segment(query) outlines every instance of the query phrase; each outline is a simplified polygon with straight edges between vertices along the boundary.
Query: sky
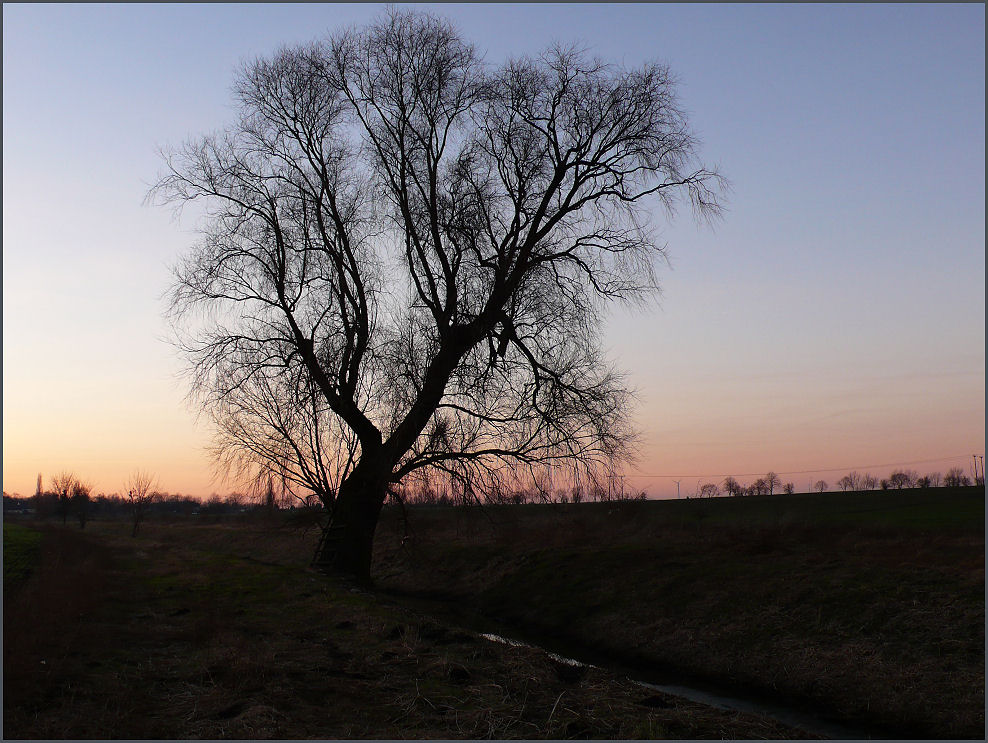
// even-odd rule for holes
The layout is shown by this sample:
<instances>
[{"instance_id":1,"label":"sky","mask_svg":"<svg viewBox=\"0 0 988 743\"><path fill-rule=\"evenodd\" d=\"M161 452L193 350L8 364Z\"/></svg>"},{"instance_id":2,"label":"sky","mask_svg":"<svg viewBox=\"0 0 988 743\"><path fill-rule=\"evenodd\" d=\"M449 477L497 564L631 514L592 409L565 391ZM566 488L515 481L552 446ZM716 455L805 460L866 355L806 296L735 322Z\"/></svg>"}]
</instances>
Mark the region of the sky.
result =
<instances>
[{"instance_id":1,"label":"sky","mask_svg":"<svg viewBox=\"0 0 988 743\"><path fill-rule=\"evenodd\" d=\"M689 212L655 218L671 260L660 272L663 293L656 305L642 310L615 308L604 321L607 353L637 392L642 455L627 481L656 497L672 497L729 475L748 481L772 469L801 490L821 478L833 483L852 468L884 476L896 466L927 472L969 465L985 448L985 5L444 4L420 6L451 19L492 63L540 51L554 41L583 43L602 58L632 67L654 59L671 66L706 161L731 180L725 217L713 226L695 223ZM195 239L194 223L143 201L161 168L159 148L221 128L233 120L231 85L239 63L376 17L385 5L256 4L62 5L3 4L3 491L33 494L37 476L71 470L103 493L119 492L134 469L152 471L165 491L201 496L237 489L210 469L208 425L186 401L180 360L170 344L163 309L171 268Z\"/></svg>"}]
</instances>

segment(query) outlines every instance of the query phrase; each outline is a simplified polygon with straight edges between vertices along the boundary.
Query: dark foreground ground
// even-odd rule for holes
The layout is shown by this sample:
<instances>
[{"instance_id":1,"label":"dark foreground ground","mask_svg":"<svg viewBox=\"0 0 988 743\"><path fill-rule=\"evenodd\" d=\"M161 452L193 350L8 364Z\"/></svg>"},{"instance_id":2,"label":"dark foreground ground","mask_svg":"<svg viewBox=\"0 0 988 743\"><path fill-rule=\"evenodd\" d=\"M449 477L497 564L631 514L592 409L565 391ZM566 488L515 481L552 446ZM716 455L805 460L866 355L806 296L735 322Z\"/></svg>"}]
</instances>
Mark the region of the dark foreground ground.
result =
<instances>
[{"instance_id":1,"label":"dark foreground ground","mask_svg":"<svg viewBox=\"0 0 988 743\"><path fill-rule=\"evenodd\" d=\"M973 489L669 502L411 510L410 537L401 546L402 521L389 510L379 530L373 593L306 570L315 534L264 521L149 524L132 540L126 524L92 523L84 530L4 524L4 738L788 738L809 736L763 717L717 709L644 688L611 671L571 668L536 650L490 643L468 629L489 616L525 637L546 638L641 673L674 674L805 707L892 737L984 737L984 490Z\"/></svg>"},{"instance_id":2,"label":"dark foreground ground","mask_svg":"<svg viewBox=\"0 0 988 743\"><path fill-rule=\"evenodd\" d=\"M576 507L532 506L488 512L425 513L413 521L414 538L403 550L382 539L377 579L379 586L455 602L540 637L562 640L566 647L592 649L647 674L667 675L670 671L769 701L784 701L890 737L984 737L985 599L984 488L943 489L611 504L582 504Z\"/></svg>"},{"instance_id":3,"label":"dark foreground ground","mask_svg":"<svg viewBox=\"0 0 988 743\"><path fill-rule=\"evenodd\" d=\"M53 527L36 532L5 523L5 559L4 612L4 738L165 738L320 738L805 738L802 733L754 715L731 713L658 693L603 670L571 668L534 649L508 647L413 612L387 599L308 571L290 559L276 565L255 556L277 545L301 555L303 542L293 535L242 526L152 526L135 541L126 536L126 524L90 524L85 533ZM265 550L251 547L259 539Z\"/></svg>"}]
</instances>

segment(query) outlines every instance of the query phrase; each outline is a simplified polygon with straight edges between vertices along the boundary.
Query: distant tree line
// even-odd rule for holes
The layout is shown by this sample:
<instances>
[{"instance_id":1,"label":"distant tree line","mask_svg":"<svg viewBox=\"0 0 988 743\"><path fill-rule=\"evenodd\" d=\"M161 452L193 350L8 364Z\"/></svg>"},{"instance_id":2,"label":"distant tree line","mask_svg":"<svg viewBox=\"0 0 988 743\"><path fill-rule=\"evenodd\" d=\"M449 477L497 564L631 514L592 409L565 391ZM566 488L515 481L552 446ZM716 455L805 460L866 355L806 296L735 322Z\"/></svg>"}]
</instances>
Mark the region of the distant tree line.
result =
<instances>
[{"instance_id":1,"label":"distant tree line","mask_svg":"<svg viewBox=\"0 0 988 743\"><path fill-rule=\"evenodd\" d=\"M894 470L885 478L879 479L870 474L853 471L837 480L836 485L843 492L871 490L895 490L907 488L952 487L965 487L973 485L984 485L984 475L977 475L972 479L960 468L951 468L944 474L933 472L921 476L913 470ZM734 497L756 495L773 495L777 492L791 494L796 491L792 482L782 484L778 474L770 472L746 486L732 476L725 478L721 484L707 483L698 486L695 497L707 498L719 496L723 494ZM821 479L811 486L813 491L822 493L830 489L828 482Z\"/></svg>"},{"instance_id":2,"label":"distant tree line","mask_svg":"<svg viewBox=\"0 0 988 743\"><path fill-rule=\"evenodd\" d=\"M222 496L214 492L206 499L155 490L153 477L141 471L135 472L127 482L123 493L95 493L92 486L69 472L63 471L51 477L46 489L39 473L35 495L27 497L3 493L3 514L22 514L45 520L74 521L83 529L89 520L132 520L134 537L144 519L168 516L223 516L251 511L320 510L323 506L314 494L300 495L276 484L272 477L258 479L247 492L232 492ZM519 479L511 486L479 492L462 479L427 477L391 488L391 498L405 506L510 505L549 503L609 502L648 499L644 490L625 489L623 476L591 479L586 483L570 481L557 485L534 477L528 484ZM980 474L972 477L956 466L945 473L933 472L921 476L914 470L894 470L884 479L853 471L836 480L836 486L842 492L915 488L984 486L984 477ZM720 483L698 483L696 491L687 497L709 498L722 496L735 497L795 493L794 483L782 481L778 474L771 471L747 485L730 475ZM812 486L812 491L822 493L830 490L829 482L819 479Z\"/></svg>"},{"instance_id":3,"label":"distant tree line","mask_svg":"<svg viewBox=\"0 0 988 743\"><path fill-rule=\"evenodd\" d=\"M609 502L648 499L644 490L626 489L623 476L614 474L608 477L587 477L585 483L571 476L554 483L543 477L516 477L513 482L503 484L499 487L489 487L483 490L471 487L470 482L452 475L447 477L423 476L410 483L392 488L391 493L393 499L410 506L497 505L516 505L546 503L562 504L588 502Z\"/></svg>"},{"instance_id":4,"label":"distant tree line","mask_svg":"<svg viewBox=\"0 0 988 743\"><path fill-rule=\"evenodd\" d=\"M44 487L42 474L38 476L36 492L31 496L23 497L3 492L3 511L5 515L24 515L43 520L55 520L67 525L69 521L77 522L82 529L91 519L110 520L129 520L133 523L132 535L136 536L141 523L148 518L158 518L168 516L220 516L262 509L275 510L286 508L288 499L270 481L256 493L232 492L224 496L214 493L205 499L179 494L174 494L156 489L154 476L139 470L126 481L123 493L95 493L93 487L69 472L62 472L49 478L48 487Z\"/></svg>"}]
</instances>

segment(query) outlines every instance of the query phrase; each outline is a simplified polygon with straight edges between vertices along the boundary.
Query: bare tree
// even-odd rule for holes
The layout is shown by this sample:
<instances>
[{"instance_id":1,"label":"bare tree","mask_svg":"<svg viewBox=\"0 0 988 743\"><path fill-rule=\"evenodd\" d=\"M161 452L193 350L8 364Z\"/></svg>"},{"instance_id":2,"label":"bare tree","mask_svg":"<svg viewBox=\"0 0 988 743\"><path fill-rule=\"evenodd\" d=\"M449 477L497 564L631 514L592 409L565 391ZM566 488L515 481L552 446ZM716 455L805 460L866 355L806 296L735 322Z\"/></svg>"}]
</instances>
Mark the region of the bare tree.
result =
<instances>
[{"instance_id":1,"label":"bare tree","mask_svg":"<svg viewBox=\"0 0 988 743\"><path fill-rule=\"evenodd\" d=\"M704 483L699 490L699 497L704 498L715 497L720 494L720 489L715 483Z\"/></svg>"},{"instance_id":2,"label":"bare tree","mask_svg":"<svg viewBox=\"0 0 988 743\"><path fill-rule=\"evenodd\" d=\"M940 472L935 472L929 473L926 477L929 481L929 487L939 487L941 483L942 476Z\"/></svg>"},{"instance_id":3,"label":"bare tree","mask_svg":"<svg viewBox=\"0 0 988 743\"><path fill-rule=\"evenodd\" d=\"M71 506L80 524L80 528L84 529L88 519L91 497L92 486L77 480L72 484L71 497Z\"/></svg>"},{"instance_id":4,"label":"bare tree","mask_svg":"<svg viewBox=\"0 0 988 743\"><path fill-rule=\"evenodd\" d=\"M765 475L764 482L769 495L774 494L774 490L781 482L779 476L771 471Z\"/></svg>"},{"instance_id":5,"label":"bare tree","mask_svg":"<svg viewBox=\"0 0 988 743\"><path fill-rule=\"evenodd\" d=\"M827 482L821 479L814 484L813 489L821 493L827 491L829 487Z\"/></svg>"},{"instance_id":6,"label":"bare tree","mask_svg":"<svg viewBox=\"0 0 988 743\"><path fill-rule=\"evenodd\" d=\"M734 477L730 476L723 481L724 490L731 496L740 496L744 494L745 487L737 480Z\"/></svg>"},{"instance_id":7,"label":"bare tree","mask_svg":"<svg viewBox=\"0 0 988 743\"><path fill-rule=\"evenodd\" d=\"M915 472L908 470L898 470L893 472L888 476L888 481L891 488L898 489L915 487L917 476Z\"/></svg>"},{"instance_id":8,"label":"bare tree","mask_svg":"<svg viewBox=\"0 0 988 743\"><path fill-rule=\"evenodd\" d=\"M761 495L768 494L769 490L767 482L764 478L758 478L749 486L748 491L750 495Z\"/></svg>"},{"instance_id":9,"label":"bare tree","mask_svg":"<svg viewBox=\"0 0 988 743\"><path fill-rule=\"evenodd\" d=\"M718 214L719 175L696 162L697 143L677 102L671 73L658 63L626 71L561 46L493 68L448 23L423 13L396 10L365 29L351 30L247 64L235 83L240 120L219 135L204 137L166 154L167 170L151 194L178 206L195 200L207 204L201 242L178 269L172 307L178 328L207 328L183 337L195 395L217 422L217 459L240 472L266 468L318 496L331 512L334 539L323 540L317 564L368 577L374 532L389 487L426 468L445 473L469 492L498 492L551 466L568 466L589 494L634 453L629 391L603 358L598 340L601 306L610 301L640 302L656 295L655 261L664 256L649 227L651 213L686 200L703 219Z\"/></svg>"},{"instance_id":10,"label":"bare tree","mask_svg":"<svg viewBox=\"0 0 988 743\"><path fill-rule=\"evenodd\" d=\"M77 482L76 476L72 472L62 471L51 478L51 488L57 499L57 511L62 520L63 525L65 524L70 510L71 496L74 487Z\"/></svg>"},{"instance_id":11,"label":"bare tree","mask_svg":"<svg viewBox=\"0 0 988 743\"><path fill-rule=\"evenodd\" d=\"M788 495L792 495L795 491L793 482L788 482L784 485L783 492Z\"/></svg>"},{"instance_id":12,"label":"bare tree","mask_svg":"<svg viewBox=\"0 0 988 743\"><path fill-rule=\"evenodd\" d=\"M861 489L862 485L862 475L856 471L852 471L838 480L838 485L842 491L856 491Z\"/></svg>"},{"instance_id":13,"label":"bare tree","mask_svg":"<svg viewBox=\"0 0 988 743\"><path fill-rule=\"evenodd\" d=\"M134 472L125 485L124 489L130 502L133 526L131 536L136 537L141 523L148 507L155 497L154 489L156 482L156 477L145 471L138 470Z\"/></svg>"},{"instance_id":14,"label":"bare tree","mask_svg":"<svg viewBox=\"0 0 988 743\"><path fill-rule=\"evenodd\" d=\"M878 485L879 481L876 477L870 474L866 474L862 476L860 485L861 489L866 490L871 490L875 489Z\"/></svg>"},{"instance_id":15,"label":"bare tree","mask_svg":"<svg viewBox=\"0 0 988 743\"><path fill-rule=\"evenodd\" d=\"M970 486L971 482L967 475L964 473L963 469L955 467L948 470L943 478L943 485L947 487L953 487Z\"/></svg>"}]
</instances>

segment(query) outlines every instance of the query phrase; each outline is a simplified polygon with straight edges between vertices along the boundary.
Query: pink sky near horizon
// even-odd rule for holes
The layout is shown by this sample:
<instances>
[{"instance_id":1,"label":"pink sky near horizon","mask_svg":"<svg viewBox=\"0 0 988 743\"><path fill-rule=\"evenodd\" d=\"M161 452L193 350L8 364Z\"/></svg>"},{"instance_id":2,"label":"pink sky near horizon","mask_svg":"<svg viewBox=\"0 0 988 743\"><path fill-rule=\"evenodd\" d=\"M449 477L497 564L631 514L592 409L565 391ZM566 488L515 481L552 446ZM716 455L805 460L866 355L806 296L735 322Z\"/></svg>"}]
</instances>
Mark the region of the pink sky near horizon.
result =
<instances>
[{"instance_id":1,"label":"pink sky near horizon","mask_svg":"<svg viewBox=\"0 0 988 743\"><path fill-rule=\"evenodd\" d=\"M634 65L657 56L679 75L682 100L703 143L701 154L732 180L725 218L713 227L696 225L686 210L673 220L656 219L672 263L659 271L663 294L655 308L613 311L605 324L604 346L638 393L643 457L626 482L661 498L694 492L698 484L733 475L747 482L772 469L800 490L821 477L832 485L851 468L886 477L894 463L921 473L971 467L971 455L985 450L985 307L984 6L724 6L579 4L560 16L548 5L441 5L431 9L450 18L495 61L509 54L535 53L554 39L585 41L603 57ZM3 491L33 494L37 477L71 470L101 493L120 492L136 468L157 473L161 490L204 497L243 488L217 480L208 463L209 430L184 401L185 389L162 315L170 268L194 240L193 223L141 203L161 164L155 149L222 126L233 118L229 88L238 62L346 23L366 23L383 5L5 5L3 9Z\"/></svg>"}]
</instances>

